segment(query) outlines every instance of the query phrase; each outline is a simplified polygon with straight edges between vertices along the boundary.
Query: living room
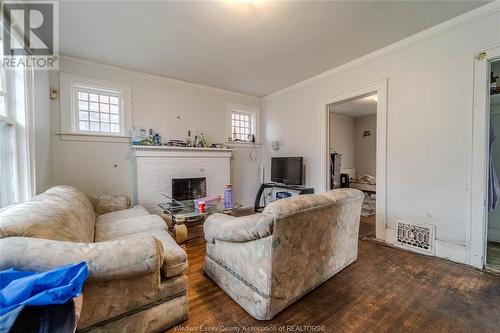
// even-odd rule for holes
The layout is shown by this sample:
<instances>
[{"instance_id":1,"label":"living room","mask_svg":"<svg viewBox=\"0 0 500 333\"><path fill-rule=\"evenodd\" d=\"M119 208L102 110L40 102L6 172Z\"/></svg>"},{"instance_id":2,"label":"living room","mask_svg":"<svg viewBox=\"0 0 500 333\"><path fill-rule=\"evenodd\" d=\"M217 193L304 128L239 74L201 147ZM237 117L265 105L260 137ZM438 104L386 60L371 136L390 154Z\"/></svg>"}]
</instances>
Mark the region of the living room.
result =
<instances>
[{"instance_id":1,"label":"living room","mask_svg":"<svg viewBox=\"0 0 500 333\"><path fill-rule=\"evenodd\" d=\"M5 331L20 332L43 320L54 323L64 315L66 325L47 331L112 332L223 331L500 331L500 220L496 216L499 188L494 169L500 152L493 135L500 94L500 3L484 1L220 1L62 1L54 2L18 1L2 3L1 127L0 242L1 318L11 318ZM332 140L337 125L332 113L361 120L349 109L339 111L340 106L361 99L371 100L371 125L360 124L346 141L353 146L359 141L377 148L355 153L370 160L370 171L349 164L348 155ZM66 298L41 301L28 282L46 283L51 273L64 275ZM17 285L6 283L15 272ZM21 294L10 298L13 289Z\"/></svg>"}]
</instances>

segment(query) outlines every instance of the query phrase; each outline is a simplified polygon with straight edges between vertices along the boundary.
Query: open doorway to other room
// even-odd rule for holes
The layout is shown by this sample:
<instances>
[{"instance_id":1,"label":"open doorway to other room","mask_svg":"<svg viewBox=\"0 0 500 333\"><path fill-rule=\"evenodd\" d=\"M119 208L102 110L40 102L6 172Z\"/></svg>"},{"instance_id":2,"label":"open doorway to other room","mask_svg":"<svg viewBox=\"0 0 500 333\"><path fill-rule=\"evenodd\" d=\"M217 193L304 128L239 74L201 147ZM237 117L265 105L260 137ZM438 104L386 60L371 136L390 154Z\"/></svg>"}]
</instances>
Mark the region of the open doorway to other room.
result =
<instances>
[{"instance_id":1,"label":"open doorway to other room","mask_svg":"<svg viewBox=\"0 0 500 333\"><path fill-rule=\"evenodd\" d=\"M376 158L377 136L377 94L375 93L328 105L329 117L329 151L331 163L330 171L331 175L330 188L350 187L358 189L366 193L362 208L359 237L375 237L376 225Z\"/></svg>"},{"instance_id":2,"label":"open doorway to other room","mask_svg":"<svg viewBox=\"0 0 500 333\"><path fill-rule=\"evenodd\" d=\"M500 144L498 137L500 134L500 59L491 63L490 80L490 144L490 154L489 158L490 162L490 173L488 183L489 194L488 199L488 214L486 267L495 271L500 272L500 207L499 203L500 189L498 178L500 175Z\"/></svg>"}]
</instances>

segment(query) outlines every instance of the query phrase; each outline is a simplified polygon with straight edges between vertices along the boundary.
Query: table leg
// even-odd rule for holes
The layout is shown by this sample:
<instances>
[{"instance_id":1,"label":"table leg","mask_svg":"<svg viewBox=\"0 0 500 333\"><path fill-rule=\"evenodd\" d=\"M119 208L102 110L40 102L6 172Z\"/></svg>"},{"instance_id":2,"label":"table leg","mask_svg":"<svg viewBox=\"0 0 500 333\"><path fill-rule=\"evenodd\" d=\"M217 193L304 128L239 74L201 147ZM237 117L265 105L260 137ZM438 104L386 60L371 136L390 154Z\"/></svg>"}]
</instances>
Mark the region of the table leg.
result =
<instances>
[{"instance_id":1,"label":"table leg","mask_svg":"<svg viewBox=\"0 0 500 333\"><path fill-rule=\"evenodd\" d=\"M177 243L181 243L187 239L187 228L185 224L175 224L173 230L174 228L174 233Z\"/></svg>"}]
</instances>

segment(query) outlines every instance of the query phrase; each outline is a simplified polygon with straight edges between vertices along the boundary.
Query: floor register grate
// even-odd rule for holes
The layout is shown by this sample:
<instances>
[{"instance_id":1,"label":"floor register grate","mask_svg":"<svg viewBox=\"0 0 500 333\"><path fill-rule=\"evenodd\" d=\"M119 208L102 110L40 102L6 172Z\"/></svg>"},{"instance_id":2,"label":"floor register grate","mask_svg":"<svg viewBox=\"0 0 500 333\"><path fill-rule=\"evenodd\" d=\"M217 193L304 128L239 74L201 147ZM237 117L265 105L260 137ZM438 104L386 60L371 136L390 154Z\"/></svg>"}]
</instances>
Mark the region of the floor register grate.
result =
<instances>
[{"instance_id":1,"label":"floor register grate","mask_svg":"<svg viewBox=\"0 0 500 333\"><path fill-rule=\"evenodd\" d=\"M430 225L398 220L397 225L397 233L396 242L397 246L426 254L434 254L434 226Z\"/></svg>"}]
</instances>

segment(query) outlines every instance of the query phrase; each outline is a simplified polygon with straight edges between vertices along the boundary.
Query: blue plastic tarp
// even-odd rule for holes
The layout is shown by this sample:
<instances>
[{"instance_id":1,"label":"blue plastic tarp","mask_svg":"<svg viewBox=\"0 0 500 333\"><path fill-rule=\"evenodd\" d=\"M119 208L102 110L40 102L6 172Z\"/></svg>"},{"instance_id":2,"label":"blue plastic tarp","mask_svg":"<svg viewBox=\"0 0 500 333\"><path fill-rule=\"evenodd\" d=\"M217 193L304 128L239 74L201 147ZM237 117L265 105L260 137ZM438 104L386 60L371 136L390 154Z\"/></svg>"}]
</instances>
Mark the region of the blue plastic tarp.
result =
<instances>
[{"instance_id":1,"label":"blue plastic tarp","mask_svg":"<svg viewBox=\"0 0 500 333\"><path fill-rule=\"evenodd\" d=\"M7 332L14 322L20 312L26 305L35 306L41 306L65 303L80 295L83 285L88 275L88 269L85 261L78 264L69 265L57 268L44 272L30 272L11 269L0 272L0 333Z\"/></svg>"}]
</instances>

